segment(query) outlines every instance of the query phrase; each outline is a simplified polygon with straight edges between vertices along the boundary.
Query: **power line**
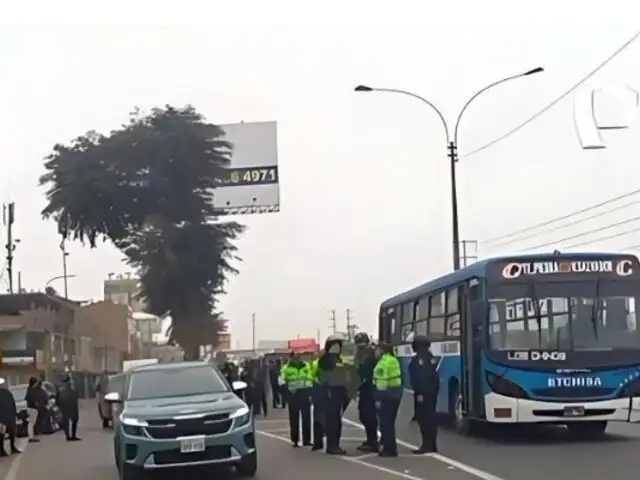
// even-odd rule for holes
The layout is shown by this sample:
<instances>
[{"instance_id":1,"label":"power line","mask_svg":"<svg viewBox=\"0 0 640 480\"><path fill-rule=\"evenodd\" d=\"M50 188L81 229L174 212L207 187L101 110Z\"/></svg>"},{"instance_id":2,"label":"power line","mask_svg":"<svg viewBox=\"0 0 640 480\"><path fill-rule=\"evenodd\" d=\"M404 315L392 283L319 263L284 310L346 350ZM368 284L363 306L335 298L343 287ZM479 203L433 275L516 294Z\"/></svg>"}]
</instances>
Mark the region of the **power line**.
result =
<instances>
[{"instance_id":1,"label":"power line","mask_svg":"<svg viewBox=\"0 0 640 480\"><path fill-rule=\"evenodd\" d=\"M564 247L565 248L574 248L595 243L602 241L609 240L615 238L638 232L640 232L640 227L627 231L621 232L596 239L581 242Z\"/></svg>"},{"instance_id":2,"label":"power line","mask_svg":"<svg viewBox=\"0 0 640 480\"><path fill-rule=\"evenodd\" d=\"M524 236L500 242L499 242L493 246L492 250L495 250L495 248L504 246L532 238L551 233L597 218L610 214L614 212L628 208L634 205L640 204L640 200L634 200L634 201L612 208L603 212L599 212L577 220L541 231L531 233Z\"/></svg>"},{"instance_id":3,"label":"power line","mask_svg":"<svg viewBox=\"0 0 640 480\"><path fill-rule=\"evenodd\" d=\"M488 143L468 153L461 156L461 158L466 158L485 150L507 138L514 134L544 114L569 95L603 68L614 59L640 37L640 31L638 31L628 40L612 54L577 82L561 95L535 114L520 124Z\"/></svg>"},{"instance_id":4,"label":"power line","mask_svg":"<svg viewBox=\"0 0 640 480\"><path fill-rule=\"evenodd\" d=\"M565 241L572 240L584 237L584 236L603 231L619 226L634 222L640 220L640 215L632 218L622 221L596 228L579 234L575 234L558 240L541 244L531 247L527 248L527 250L532 250L544 247L552 246ZM564 248L570 248L569 246Z\"/></svg>"},{"instance_id":5,"label":"power line","mask_svg":"<svg viewBox=\"0 0 640 480\"><path fill-rule=\"evenodd\" d=\"M532 226L517 230L513 232L496 237L495 237L482 241L482 243L492 243L518 235L532 231L542 227L550 225L593 210L640 193L640 188L630 192L614 197L608 199L602 202L581 209L543 222Z\"/></svg>"}]
</instances>

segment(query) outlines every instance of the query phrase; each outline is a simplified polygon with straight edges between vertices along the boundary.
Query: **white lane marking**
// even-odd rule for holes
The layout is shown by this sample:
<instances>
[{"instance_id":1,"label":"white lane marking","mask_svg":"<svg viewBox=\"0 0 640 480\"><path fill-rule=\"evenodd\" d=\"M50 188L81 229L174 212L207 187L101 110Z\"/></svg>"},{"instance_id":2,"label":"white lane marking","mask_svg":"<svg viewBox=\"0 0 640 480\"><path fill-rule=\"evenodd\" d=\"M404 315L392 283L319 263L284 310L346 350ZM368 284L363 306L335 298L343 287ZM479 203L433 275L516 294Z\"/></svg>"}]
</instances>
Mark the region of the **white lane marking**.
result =
<instances>
[{"instance_id":1,"label":"white lane marking","mask_svg":"<svg viewBox=\"0 0 640 480\"><path fill-rule=\"evenodd\" d=\"M288 434L290 433L290 429L273 429L267 428L269 429L265 429L261 430L264 431L268 433L277 434Z\"/></svg>"},{"instance_id":2,"label":"white lane marking","mask_svg":"<svg viewBox=\"0 0 640 480\"><path fill-rule=\"evenodd\" d=\"M366 458L370 458L379 454L375 453L366 453L368 454L364 454L353 458L355 458L361 460Z\"/></svg>"},{"instance_id":3,"label":"white lane marking","mask_svg":"<svg viewBox=\"0 0 640 480\"><path fill-rule=\"evenodd\" d=\"M408 473L390 469L376 464L369 463L363 460L362 457L356 457L336 456L336 458L382 472L408 480L427 480L426 478L413 476ZM289 439L263 431L256 430L257 433L273 439L287 443L291 443Z\"/></svg>"},{"instance_id":4,"label":"white lane marking","mask_svg":"<svg viewBox=\"0 0 640 480\"><path fill-rule=\"evenodd\" d=\"M440 461L444 463L457 468L483 480L506 480L503 478L495 475L472 466L463 463L446 456L439 453L430 453L423 455ZM358 428L363 429L365 428L358 423L343 417L343 422ZM403 446L413 449L417 449L419 447L399 439L397 439L397 443Z\"/></svg>"},{"instance_id":5,"label":"white lane marking","mask_svg":"<svg viewBox=\"0 0 640 480\"><path fill-rule=\"evenodd\" d=\"M21 462L24 457L25 452L28 444L28 442L25 442L21 449L22 453L18 457L14 459L6 475L4 480L17 480L20 466Z\"/></svg>"}]
</instances>

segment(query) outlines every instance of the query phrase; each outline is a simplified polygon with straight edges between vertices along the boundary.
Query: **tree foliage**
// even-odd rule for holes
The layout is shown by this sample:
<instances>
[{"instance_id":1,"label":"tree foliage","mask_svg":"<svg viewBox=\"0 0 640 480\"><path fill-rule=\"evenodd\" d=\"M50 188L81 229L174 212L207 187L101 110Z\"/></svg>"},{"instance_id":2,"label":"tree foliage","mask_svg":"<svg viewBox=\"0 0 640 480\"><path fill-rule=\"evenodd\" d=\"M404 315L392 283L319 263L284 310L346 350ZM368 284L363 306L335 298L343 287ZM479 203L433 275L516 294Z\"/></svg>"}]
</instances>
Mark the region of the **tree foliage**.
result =
<instances>
[{"instance_id":1,"label":"tree foliage","mask_svg":"<svg viewBox=\"0 0 640 480\"><path fill-rule=\"evenodd\" d=\"M55 145L45 164L46 172L39 181L46 187L48 204L42 212L44 217L55 220L62 237L88 242L94 248L99 240L109 240L125 254L129 262L140 274L142 295L150 313L158 315L171 314L173 336L191 358L200 343L215 343L215 336L225 326L222 317L215 313L216 296L222 293L228 275L236 273L231 263L237 253L233 242L244 230L238 223L219 221L220 212L213 207L211 194L230 162L232 146L223 140L224 131L208 122L192 107L178 108L167 106L162 109L154 109L147 115L135 110L127 124L107 135L89 132L66 145Z\"/></svg>"}]
</instances>

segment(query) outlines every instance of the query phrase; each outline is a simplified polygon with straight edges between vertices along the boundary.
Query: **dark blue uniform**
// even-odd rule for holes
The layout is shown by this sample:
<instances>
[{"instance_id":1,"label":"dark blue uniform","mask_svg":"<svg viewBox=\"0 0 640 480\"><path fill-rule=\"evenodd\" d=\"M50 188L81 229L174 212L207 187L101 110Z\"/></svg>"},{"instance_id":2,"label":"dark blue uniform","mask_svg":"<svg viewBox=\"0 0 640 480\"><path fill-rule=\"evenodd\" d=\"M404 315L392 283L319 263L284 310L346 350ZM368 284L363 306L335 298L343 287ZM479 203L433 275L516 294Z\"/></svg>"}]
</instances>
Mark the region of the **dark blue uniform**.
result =
<instances>
[{"instance_id":1,"label":"dark blue uniform","mask_svg":"<svg viewBox=\"0 0 640 480\"><path fill-rule=\"evenodd\" d=\"M416 348L416 355L412 358L408 367L411 385L416 399L416 420L419 426L422 438L422 443L420 448L414 453L424 453L437 451L436 441L437 433L437 419L435 413L439 384L439 380L438 373L434 364L433 357L427 348Z\"/></svg>"},{"instance_id":2,"label":"dark blue uniform","mask_svg":"<svg viewBox=\"0 0 640 480\"><path fill-rule=\"evenodd\" d=\"M376 361L374 349L369 345L358 350L356 354L356 359L359 376L362 382L359 391L358 403L359 419L365 429L366 439L359 449L369 451L377 451L378 443L377 435L378 427L377 414L375 405L373 379L373 375L377 360Z\"/></svg>"}]
</instances>

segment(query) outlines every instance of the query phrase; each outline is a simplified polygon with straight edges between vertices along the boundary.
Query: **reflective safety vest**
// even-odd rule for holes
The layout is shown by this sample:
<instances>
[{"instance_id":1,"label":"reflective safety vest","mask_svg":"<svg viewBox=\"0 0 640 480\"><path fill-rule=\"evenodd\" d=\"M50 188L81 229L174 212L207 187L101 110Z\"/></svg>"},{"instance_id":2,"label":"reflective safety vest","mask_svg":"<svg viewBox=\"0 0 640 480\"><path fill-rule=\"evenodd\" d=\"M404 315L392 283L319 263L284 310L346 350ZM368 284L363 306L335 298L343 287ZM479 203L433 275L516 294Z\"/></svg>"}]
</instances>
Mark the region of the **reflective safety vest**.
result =
<instances>
[{"instance_id":1,"label":"reflective safety vest","mask_svg":"<svg viewBox=\"0 0 640 480\"><path fill-rule=\"evenodd\" d=\"M373 382L377 390L381 391L396 388L402 387L401 368L398 359L394 356L390 354L383 354L378 361L374 369Z\"/></svg>"},{"instance_id":2,"label":"reflective safety vest","mask_svg":"<svg viewBox=\"0 0 640 480\"><path fill-rule=\"evenodd\" d=\"M312 385L312 379L309 365L304 361L301 366L295 366L289 363L285 364L282 368L281 375L283 381L287 386L290 392L313 386Z\"/></svg>"},{"instance_id":3,"label":"reflective safety vest","mask_svg":"<svg viewBox=\"0 0 640 480\"><path fill-rule=\"evenodd\" d=\"M319 359L315 359L312 363L310 368L311 372L311 378L314 383L321 384L331 387L340 386L347 386L349 382L349 374L345 366L352 363L348 359L341 355L336 364L336 368L330 371L324 371L319 368Z\"/></svg>"}]
</instances>

